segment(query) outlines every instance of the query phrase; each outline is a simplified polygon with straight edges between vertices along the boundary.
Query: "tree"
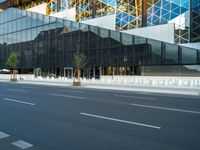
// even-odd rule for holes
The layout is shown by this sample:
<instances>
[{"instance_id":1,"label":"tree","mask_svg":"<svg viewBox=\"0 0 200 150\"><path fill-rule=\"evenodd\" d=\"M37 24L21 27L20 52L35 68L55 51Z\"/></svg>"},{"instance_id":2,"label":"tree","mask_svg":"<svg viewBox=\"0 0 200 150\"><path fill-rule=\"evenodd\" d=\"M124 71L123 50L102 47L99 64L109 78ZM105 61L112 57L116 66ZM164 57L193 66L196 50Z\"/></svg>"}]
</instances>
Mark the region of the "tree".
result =
<instances>
[{"instance_id":1,"label":"tree","mask_svg":"<svg viewBox=\"0 0 200 150\"><path fill-rule=\"evenodd\" d=\"M87 59L86 55L82 52L78 51L76 51L73 56L73 63L75 67L75 76L77 76L77 77L74 81L74 85L80 85L80 70L86 63L86 59Z\"/></svg>"},{"instance_id":2,"label":"tree","mask_svg":"<svg viewBox=\"0 0 200 150\"><path fill-rule=\"evenodd\" d=\"M15 75L15 71L14 70L19 62L18 57L17 59L17 54L14 52L12 52L9 56L6 63L10 68L11 66L11 81L16 81Z\"/></svg>"}]
</instances>

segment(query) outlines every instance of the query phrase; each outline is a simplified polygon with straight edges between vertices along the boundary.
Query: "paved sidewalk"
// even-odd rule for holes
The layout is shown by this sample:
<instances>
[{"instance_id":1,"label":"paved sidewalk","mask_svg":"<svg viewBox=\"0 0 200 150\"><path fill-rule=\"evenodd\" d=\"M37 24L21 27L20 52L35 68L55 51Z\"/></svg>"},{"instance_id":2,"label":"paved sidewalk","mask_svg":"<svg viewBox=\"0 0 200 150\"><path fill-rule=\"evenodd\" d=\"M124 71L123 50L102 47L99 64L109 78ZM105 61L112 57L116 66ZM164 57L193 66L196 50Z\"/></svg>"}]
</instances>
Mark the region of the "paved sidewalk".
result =
<instances>
[{"instance_id":1,"label":"paved sidewalk","mask_svg":"<svg viewBox=\"0 0 200 150\"><path fill-rule=\"evenodd\" d=\"M80 88L100 89L105 90L112 90L131 91L143 92L158 93L172 94L189 95L200 96L200 90L199 88L183 87L172 87L156 86L138 85L125 84L113 83L104 83L99 80L85 80L87 81L82 81L82 85ZM21 84L35 84L39 85L56 86L60 86L67 87L65 86L75 87L72 85L73 81L72 79L66 80L61 80L43 79L37 79L33 80L20 80L16 83ZM10 82L7 80L0 80L0 82Z\"/></svg>"}]
</instances>

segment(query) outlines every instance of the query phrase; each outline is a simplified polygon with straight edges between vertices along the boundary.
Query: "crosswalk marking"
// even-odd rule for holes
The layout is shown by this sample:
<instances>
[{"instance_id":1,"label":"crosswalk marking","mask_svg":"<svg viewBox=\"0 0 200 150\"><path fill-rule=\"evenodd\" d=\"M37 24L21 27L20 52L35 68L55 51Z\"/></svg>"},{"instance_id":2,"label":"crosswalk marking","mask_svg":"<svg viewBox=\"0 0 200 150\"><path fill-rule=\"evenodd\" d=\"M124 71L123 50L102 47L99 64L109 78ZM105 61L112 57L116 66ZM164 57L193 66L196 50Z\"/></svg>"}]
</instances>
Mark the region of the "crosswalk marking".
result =
<instances>
[{"instance_id":1,"label":"crosswalk marking","mask_svg":"<svg viewBox=\"0 0 200 150\"><path fill-rule=\"evenodd\" d=\"M26 149L32 147L33 145L22 140L18 140L18 141L11 143L14 145L22 149Z\"/></svg>"},{"instance_id":2,"label":"crosswalk marking","mask_svg":"<svg viewBox=\"0 0 200 150\"><path fill-rule=\"evenodd\" d=\"M0 139L1 139L11 136L5 133L0 131Z\"/></svg>"}]
</instances>

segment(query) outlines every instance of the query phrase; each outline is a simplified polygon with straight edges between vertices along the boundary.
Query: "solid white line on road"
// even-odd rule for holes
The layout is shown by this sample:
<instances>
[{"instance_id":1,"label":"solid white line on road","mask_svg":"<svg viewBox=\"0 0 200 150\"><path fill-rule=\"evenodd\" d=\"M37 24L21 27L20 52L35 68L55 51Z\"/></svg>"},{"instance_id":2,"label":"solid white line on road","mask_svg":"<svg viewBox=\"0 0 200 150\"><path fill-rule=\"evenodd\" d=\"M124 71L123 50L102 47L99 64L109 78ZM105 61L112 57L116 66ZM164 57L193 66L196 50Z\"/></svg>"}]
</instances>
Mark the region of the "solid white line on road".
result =
<instances>
[{"instance_id":1,"label":"solid white line on road","mask_svg":"<svg viewBox=\"0 0 200 150\"><path fill-rule=\"evenodd\" d=\"M28 92L25 90L13 89L6 89L10 91L23 92Z\"/></svg>"},{"instance_id":2,"label":"solid white line on road","mask_svg":"<svg viewBox=\"0 0 200 150\"><path fill-rule=\"evenodd\" d=\"M3 98L3 100L8 101L19 103L30 105L34 106L36 104L32 103L26 102L18 100L7 98Z\"/></svg>"},{"instance_id":3,"label":"solid white line on road","mask_svg":"<svg viewBox=\"0 0 200 150\"><path fill-rule=\"evenodd\" d=\"M5 133L0 131L0 139L1 139L11 136Z\"/></svg>"},{"instance_id":4,"label":"solid white line on road","mask_svg":"<svg viewBox=\"0 0 200 150\"><path fill-rule=\"evenodd\" d=\"M141 123L134 122L122 120L121 119L117 119L108 117L96 115L92 114L84 113L83 112L79 114L84 115L86 116L98 118L108 120L115 121L119 122L124 123L135 125L146 127L151 128L157 129L161 129L161 127L157 126L150 125Z\"/></svg>"},{"instance_id":5,"label":"solid white line on road","mask_svg":"<svg viewBox=\"0 0 200 150\"><path fill-rule=\"evenodd\" d=\"M127 98L140 99L154 100L156 100L156 98L150 98L144 97L132 96L122 95L114 94L114 96Z\"/></svg>"},{"instance_id":6,"label":"solid white line on road","mask_svg":"<svg viewBox=\"0 0 200 150\"><path fill-rule=\"evenodd\" d=\"M18 148L25 149L32 147L33 145L22 140L18 140L18 141L11 143L14 145L18 147Z\"/></svg>"},{"instance_id":7,"label":"solid white line on road","mask_svg":"<svg viewBox=\"0 0 200 150\"><path fill-rule=\"evenodd\" d=\"M78 99L85 99L85 97L80 97L76 96L66 95L56 94L52 93L51 95L56 96L69 98Z\"/></svg>"},{"instance_id":8,"label":"solid white line on road","mask_svg":"<svg viewBox=\"0 0 200 150\"><path fill-rule=\"evenodd\" d=\"M200 112L198 111L185 110L181 109L171 108L165 107L161 107L148 105L144 105L131 103L130 105L138 107L142 107L156 109L165 110L170 111L174 111L187 113L200 114Z\"/></svg>"}]
</instances>

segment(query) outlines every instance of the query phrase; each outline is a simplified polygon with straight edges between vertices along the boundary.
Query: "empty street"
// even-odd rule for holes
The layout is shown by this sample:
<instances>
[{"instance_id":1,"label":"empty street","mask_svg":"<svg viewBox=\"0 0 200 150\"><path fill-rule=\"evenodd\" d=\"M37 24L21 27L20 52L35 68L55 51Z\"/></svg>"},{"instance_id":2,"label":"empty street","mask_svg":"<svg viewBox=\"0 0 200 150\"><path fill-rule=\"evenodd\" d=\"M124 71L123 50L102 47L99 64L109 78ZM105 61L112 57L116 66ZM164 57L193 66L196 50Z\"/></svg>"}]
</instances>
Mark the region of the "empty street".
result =
<instances>
[{"instance_id":1,"label":"empty street","mask_svg":"<svg viewBox=\"0 0 200 150\"><path fill-rule=\"evenodd\" d=\"M108 90L91 89L82 87L71 87L47 86L28 84L20 84L0 82L0 150L18 150L22 149L33 150L200 150L200 96L192 96L176 95L135 92L131 92Z\"/></svg>"}]
</instances>

